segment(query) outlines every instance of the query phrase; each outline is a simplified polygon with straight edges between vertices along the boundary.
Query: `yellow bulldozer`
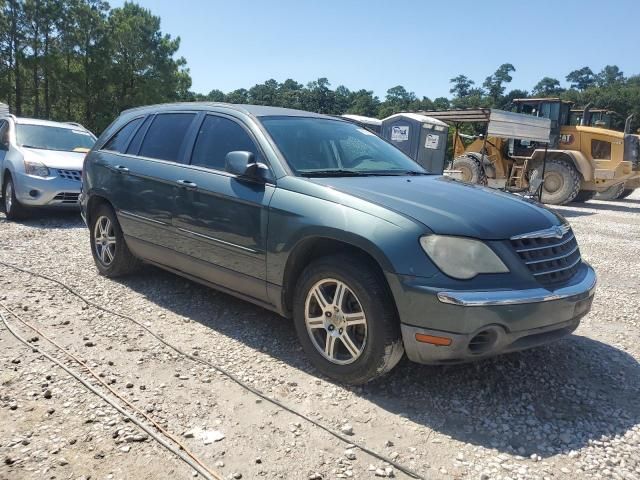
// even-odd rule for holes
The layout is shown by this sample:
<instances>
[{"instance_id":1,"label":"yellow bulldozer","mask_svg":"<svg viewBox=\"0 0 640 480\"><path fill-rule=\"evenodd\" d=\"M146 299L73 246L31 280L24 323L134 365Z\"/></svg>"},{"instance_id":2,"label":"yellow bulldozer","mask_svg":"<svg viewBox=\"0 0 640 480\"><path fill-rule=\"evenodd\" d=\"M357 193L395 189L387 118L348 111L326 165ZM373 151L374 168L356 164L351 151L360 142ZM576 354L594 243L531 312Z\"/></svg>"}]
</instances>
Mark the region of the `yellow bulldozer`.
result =
<instances>
[{"instance_id":1,"label":"yellow bulldozer","mask_svg":"<svg viewBox=\"0 0 640 480\"><path fill-rule=\"evenodd\" d=\"M464 110L444 112L422 112L426 115L433 116L456 126L454 133L452 169L460 172L463 180L470 183L477 183L516 192L535 192L541 186L541 202L560 205L575 201L586 201L592 198L599 192L611 193L616 190L615 196L624 197L640 186L640 135L630 134L631 116L626 119L624 133L610 129L612 112L606 110L572 109L573 104L558 98L515 99L513 103L517 113L546 118L551 121L550 142L546 145L531 141L480 135L465 135L459 131L460 123L470 121Z\"/></svg>"}]
</instances>

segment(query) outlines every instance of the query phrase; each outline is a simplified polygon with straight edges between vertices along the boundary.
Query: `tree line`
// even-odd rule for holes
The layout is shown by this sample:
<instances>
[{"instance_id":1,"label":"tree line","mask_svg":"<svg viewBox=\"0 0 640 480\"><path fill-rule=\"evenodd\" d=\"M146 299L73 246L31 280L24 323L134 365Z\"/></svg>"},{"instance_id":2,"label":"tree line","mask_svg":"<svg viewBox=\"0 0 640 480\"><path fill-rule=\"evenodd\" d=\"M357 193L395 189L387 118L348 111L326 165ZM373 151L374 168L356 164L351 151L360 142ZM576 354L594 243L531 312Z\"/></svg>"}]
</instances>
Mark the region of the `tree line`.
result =
<instances>
[{"instance_id":1,"label":"tree line","mask_svg":"<svg viewBox=\"0 0 640 480\"><path fill-rule=\"evenodd\" d=\"M191 79L186 60L178 55L180 39L161 32L160 18L136 4L128 2L121 8L112 8L103 0L0 0L0 102L8 103L17 115L80 122L99 133L124 109L147 104L177 101L213 101L280 106L336 115L347 113L383 118L396 112L481 107L510 108L512 99L531 96L558 97L575 102L579 107L591 102L593 107L612 109L621 115L613 120L619 129L628 114L635 113L634 128L640 127L640 75L625 76L616 65L608 65L596 74L587 66L568 73L565 78L570 87L562 88L559 79L544 77L530 91L508 88L516 68L510 63L503 64L480 83L462 74L451 79L450 97L419 97L401 85L390 88L382 99L367 89L351 90L341 84L334 89L326 77L304 84L289 78L281 82L271 79L247 89L241 88L226 93L215 89L205 95L191 91Z\"/></svg>"}]
</instances>

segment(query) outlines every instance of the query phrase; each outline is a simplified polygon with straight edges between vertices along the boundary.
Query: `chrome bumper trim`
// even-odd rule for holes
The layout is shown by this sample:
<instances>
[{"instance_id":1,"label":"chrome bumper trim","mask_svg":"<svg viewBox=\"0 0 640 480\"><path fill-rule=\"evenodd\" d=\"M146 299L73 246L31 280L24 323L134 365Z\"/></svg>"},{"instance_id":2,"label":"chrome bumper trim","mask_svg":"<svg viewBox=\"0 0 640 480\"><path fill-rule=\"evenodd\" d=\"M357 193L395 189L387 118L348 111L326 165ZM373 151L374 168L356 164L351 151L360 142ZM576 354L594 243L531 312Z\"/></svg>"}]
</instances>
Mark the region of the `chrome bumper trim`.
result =
<instances>
[{"instance_id":1,"label":"chrome bumper trim","mask_svg":"<svg viewBox=\"0 0 640 480\"><path fill-rule=\"evenodd\" d=\"M461 306L493 306L523 304L544 302L576 297L589 297L594 292L597 282L596 272L587 263L587 272L583 280L575 284L552 291L542 288L519 290L489 291L444 291L437 294L439 302Z\"/></svg>"}]
</instances>

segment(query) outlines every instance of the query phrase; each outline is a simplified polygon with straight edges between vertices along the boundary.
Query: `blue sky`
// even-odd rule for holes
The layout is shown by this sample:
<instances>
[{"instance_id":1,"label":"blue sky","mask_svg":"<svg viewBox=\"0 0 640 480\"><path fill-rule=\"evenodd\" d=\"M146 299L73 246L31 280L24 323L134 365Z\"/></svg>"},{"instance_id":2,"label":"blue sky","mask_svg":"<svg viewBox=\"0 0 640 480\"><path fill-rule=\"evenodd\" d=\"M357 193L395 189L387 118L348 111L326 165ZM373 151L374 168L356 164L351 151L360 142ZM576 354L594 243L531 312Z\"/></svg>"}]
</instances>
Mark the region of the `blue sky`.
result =
<instances>
[{"instance_id":1,"label":"blue sky","mask_svg":"<svg viewBox=\"0 0 640 480\"><path fill-rule=\"evenodd\" d=\"M562 80L569 71L587 65L597 72L606 64L617 64L627 75L640 73L640 0L529 0L459 1L381 0L273 0L267 1L227 0L136 0L162 19L162 31L181 38L180 54L187 59L193 81L193 91L204 93L216 88L225 92L242 87L247 88L271 78L282 81L289 77L303 83L326 76L334 88L341 84L351 89L367 88L383 98L388 88L400 84L421 97L449 96L449 79L461 73L480 83L502 63L511 62L516 68L510 88L530 89L544 75ZM122 6L123 0L111 0L112 7Z\"/></svg>"}]
</instances>

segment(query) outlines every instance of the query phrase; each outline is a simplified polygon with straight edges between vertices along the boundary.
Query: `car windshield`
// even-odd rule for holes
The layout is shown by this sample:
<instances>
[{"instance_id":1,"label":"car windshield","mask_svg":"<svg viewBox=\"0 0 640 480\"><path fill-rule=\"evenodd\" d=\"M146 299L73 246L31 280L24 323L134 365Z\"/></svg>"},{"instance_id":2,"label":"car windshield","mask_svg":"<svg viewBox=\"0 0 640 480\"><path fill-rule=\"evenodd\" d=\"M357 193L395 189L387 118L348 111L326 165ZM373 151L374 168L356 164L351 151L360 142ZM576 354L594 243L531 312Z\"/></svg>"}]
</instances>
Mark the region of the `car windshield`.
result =
<instances>
[{"instance_id":1,"label":"car windshield","mask_svg":"<svg viewBox=\"0 0 640 480\"><path fill-rule=\"evenodd\" d=\"M23 124L16 124L16 135L17 143L24 147L50 150L86 152L92 148L95 142L94 136L88 131L81 129L75 129L49 126L45 125Z\"/></svg>"},{"instance_id":2,"label":"car windshield","mask_svg":"<svg viewBox=\"0 0 640 480\"><path fill-rule=\"evenodd\" d=\"M428 174L423 168L399 150L370 131L348 122L322 118L298 117L264 117L260 120L295 173L302 176L336 176Z\"/></svg>"}]
</instances>

